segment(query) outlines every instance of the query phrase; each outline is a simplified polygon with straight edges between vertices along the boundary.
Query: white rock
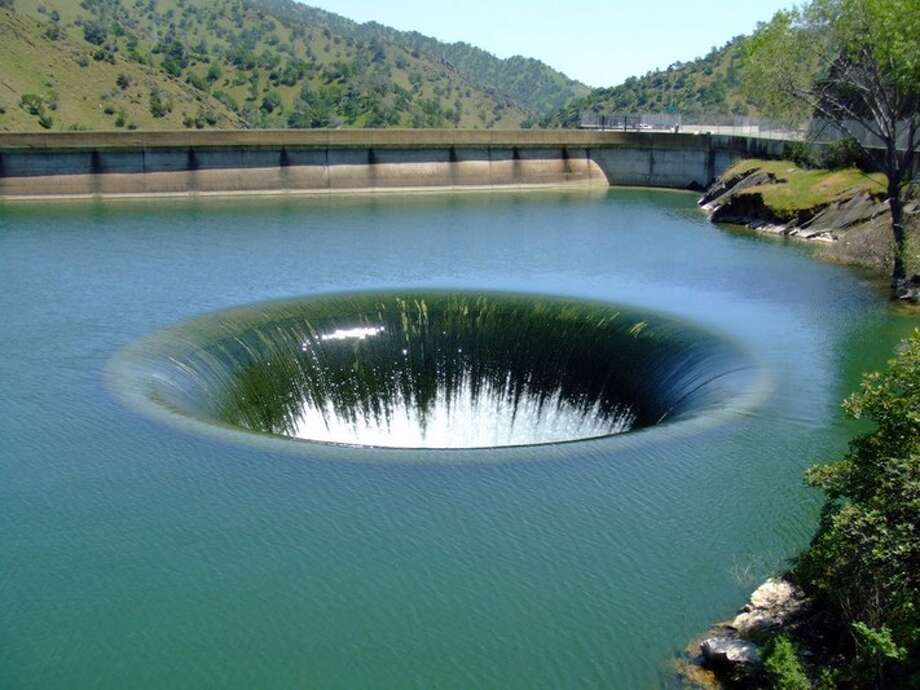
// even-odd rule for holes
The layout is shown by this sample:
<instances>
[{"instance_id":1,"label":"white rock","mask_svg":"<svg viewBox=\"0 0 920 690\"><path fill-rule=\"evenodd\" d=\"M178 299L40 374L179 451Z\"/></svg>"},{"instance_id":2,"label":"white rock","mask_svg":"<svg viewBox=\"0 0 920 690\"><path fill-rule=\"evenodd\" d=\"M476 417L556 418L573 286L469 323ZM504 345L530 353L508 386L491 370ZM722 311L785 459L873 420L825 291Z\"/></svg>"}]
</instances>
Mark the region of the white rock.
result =
<instances>
[{"instance_id":1,"label":"white rock","mask_svg":"<svg viewBox=\"0 0 920 690\"><path fill-rule=\"evenodd\" d=\"M730 624L742 637L780 627L794 615L800 611L805 601L803 593L786 580L771 578L761 585L751 596L750 601Z\"/></svg>"},{"instance_id":2,"label":"white rock","mask_svg":"<svg viewBox=\"0 0 920 690\"><path fill-rule=\"evenodd\" d=\"M751 642L737 638L733 635L710 637L701 643L700 648L705 659L712 664L730 667L749 667L756 666L760 661L759 653L757 645Z\"/></svg>"}]
</instances>

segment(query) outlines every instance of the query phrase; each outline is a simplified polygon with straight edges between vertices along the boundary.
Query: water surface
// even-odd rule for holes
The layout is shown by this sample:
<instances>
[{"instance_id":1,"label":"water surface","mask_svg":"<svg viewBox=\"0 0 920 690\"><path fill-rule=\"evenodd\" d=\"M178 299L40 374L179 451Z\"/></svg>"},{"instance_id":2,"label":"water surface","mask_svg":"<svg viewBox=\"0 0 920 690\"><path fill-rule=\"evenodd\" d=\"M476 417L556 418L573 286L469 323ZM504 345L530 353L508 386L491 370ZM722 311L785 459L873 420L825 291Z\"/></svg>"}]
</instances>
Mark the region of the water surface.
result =
<instances>
[{"instance_id":1,"label":"water surface","mask_svg":"<svg viewBox=\"0 0 920 690\"><path fill-rule=\"evenodd\" d=\"M1 295L0 502L0 607L0 688L393 688L656 688L670 682L669 659L711 621L728 616L762 578L802 546L814 526L819 499L799 482L803 467L841 452L848 432L837 405L865 367L880 365L912 324L891 314L875 289L849 270L814 262L800 246L719 231L698 214L692 196L665 192L615 190L602 194L495 194L399 198L182 200L0 206ZM359 462L340 462L321 447L293 441L266 445L168 423L126 404L106 386L112 360L127 346L180 322L246 304L347 291L436 289L564 295L661 313L740 343L768 378L769 394L718 423L683 434L624 433L620 444L589 442L490 451L489 463L425 463L424 450L409 464L398 449L350 449Z\"/></svg>"}]
</instances>

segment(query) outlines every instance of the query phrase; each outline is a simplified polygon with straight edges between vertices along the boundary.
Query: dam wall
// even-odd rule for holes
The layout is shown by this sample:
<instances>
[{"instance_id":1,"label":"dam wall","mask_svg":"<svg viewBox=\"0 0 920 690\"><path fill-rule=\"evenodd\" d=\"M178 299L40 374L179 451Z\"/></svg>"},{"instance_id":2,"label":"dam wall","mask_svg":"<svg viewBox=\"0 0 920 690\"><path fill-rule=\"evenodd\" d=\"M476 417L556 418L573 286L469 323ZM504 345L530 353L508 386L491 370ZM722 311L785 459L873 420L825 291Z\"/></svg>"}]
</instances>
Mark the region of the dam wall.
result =
<instances>
[{"instance_id":1,"label":"dam wall","mask_svg":"<svg viewBox=\"0 0 920 690\"><path fill-rule=\"evenodd\" d=\"M0 199L104 196L145 196L190 194L331 193L458 189L529 188L621 185L700 190L741 157L780 155L783 142L705 135L629 132L597 132L577 130L256 130L216 131L78 132L0 135Z\"/></svg>"}]
</instances>

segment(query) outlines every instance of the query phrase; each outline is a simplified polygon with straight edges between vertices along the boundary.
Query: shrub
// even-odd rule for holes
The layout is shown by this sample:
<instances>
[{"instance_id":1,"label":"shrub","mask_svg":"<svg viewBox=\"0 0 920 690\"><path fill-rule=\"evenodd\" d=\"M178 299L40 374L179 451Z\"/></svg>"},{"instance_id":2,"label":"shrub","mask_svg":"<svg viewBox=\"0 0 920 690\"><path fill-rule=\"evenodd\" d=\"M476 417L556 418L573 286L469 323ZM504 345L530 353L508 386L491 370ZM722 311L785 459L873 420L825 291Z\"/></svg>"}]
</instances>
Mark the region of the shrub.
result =
<instances>
[{"instance_id":1,"label":"shrub","mask_svg":"<svg viewBox=\"0 0 920 690\"><path fill-rule=\"evenodd\" d=\"M209 90L209 82L204 78L194 72L190 72L186 78L186 82L198 90L206 92Z\"/></svg>"},{"instance_id":2,"label":"shrub","mask_svg":"<svg viewBox=\"0 0 920 690\"><path fill-rule=\"evenodd\" d=\"M206 77L207 81L212 83L221 78L222 72L220 65L216 63L213 63L209 66Z\"/></svg>"},{"instance_id":3,"label":"shrub","mask_svg":"<svg viewBox=\"0 0 920 690\"><path fill-rule=\"evenodd\" d=\"M850 417L874 421L875 429L853 440L845 457L840 461L811 468L806 476L807 482L826 491L827 499L819 528L808 550L801 555L796 569L801 581L837 619L844 635L850 635L864 685L882 687L884 674L905 679L920 657L920 568L920 540L916 537L920 519L920 347L920 328L904 342L896 359L890 361L886 370L865 375L860 390L845 401L844 408ZM907 687L894 683L891 687Z\"/></svg>"},{"instance_id":4,"label":"shrub","mask_svg":"<svg viewBox=\"0 0 920 690\"><path fill-rule=\"evenodd\" d=\"M23 94L20 99L20 106L23 110L32 115L41 115L44 111L44 104L41 96L34 94Z\"/></svg>"},{"instance_id":5,"label":"shrub","mask_svg":"<svg viewBox=\"0 0 920 690\"><path fill-rule=\"evenodd\" d=\"M107 31L103 25L97 22L87 21L83 22L84 39L88 42L95 45L100 46L104 43L107 37Z\"/></svg>"},{"instance_id":6,"label":"shrub","mask_svg":"<svg viewBox=\"0 0 920 690\"><path fill-rule=\"evenodd\" d=\"M804 142L791 142L784 145L783 158L791 161L801 168L811 168L815 167L814 163L812 146Z\"/></svg>"},{"instance_id":7,"label":"shrub","mask_svg":"<svg viewBox=\"0 0 920 690\"><path fill-rule=\"evenodd\" d=\"M277 91L272 90L267 93L262 102L260 109L263 113L270 114L276 110L280 110L282 103L280 95Z\"/></svg>"},{"instance_id":8,"label":"shrub","mask_svg":"<svg viewBox=\"0 0 920 690\"><path fill-rule=\"evenodd\" d=\"M811 690L811 684L798 658L794 645L787 635L778 635L770 640L766 646L763 666L772 690Z\"/></svg>"},{"instance_id":9,"label":"shrub","mask_svg":"<svg viewBox=\"0 0 920 690\"><path fill-rule=\"evenodd\" d=\"M172 102L157 89L153 89L150 93L150 113L156 118L160 118L164 117L172 111Z\"/></svg>"},{"instance_id":10,"label":"shrub","mask_svg":"<svg viewBox=\"0 0 920 690\"><path fill-rule=\"evenodd\" d=\"M0 0L0 9L5 9L14 10L14 0Z\"/></svg>"},{"instance_id":11,"label":"shrub","mask_svg":"<svg viewBox=\"0 0 920 690\"><path fill-rule=\"evenodd\" d=\"M129 88L132 83L132 80L130 76L124 73L120 73L116 79L116 84L121 90L125 90Z\"/></svg>"},{"instance_id":12,"label":"shrub","mask_svg":"<svg viewBox=\"0 0 920 690\"><path fill-rule=\"evenodd\" d=\"M179 77L182 72L182 67L172 56L168 55L163 58L161 65L162 69L173 77Z\"/></svg>"},{"instance_id":13,"label":"shrub","mask_svg":"<svg viewBox=\"0 0 920 690\"><path fill-rule=\"evenodd\" d=\"M857 676L870 683L874 683L879 687L883 686L886 666L891 663L903 662L907 655L907 649L896 644L892 637L891 630L884 625L877 629L871 627L861 622L856 622L851 626L857 645L856 668Z\"/></svg>"},{"instance_id":14,"label":"shrub","mask_svg":"<svg viewBox=\"0 0 920 690\"><path fill-rule=\"evenodd\" d=\"M851 138L846 138L839 141L822 145L816 145L805 142L797 142L787 143L784 147L783 157L792 161L799 167L807 169L835 169L853 167L867 170L871 168L871 164L855 140Z\"/></svg>"},{"instance_id":15,"label":"shrub","mask_svg":"<svg viewBox=\"0 0 920 690\"><path fill-rule=\"evenodd\" d=\"M856 140L848 137L842 140L826 145L820 149L817 155L818 167L830 169L852 167L867 168L871 165Z\"/></svg>"}]
</instances>

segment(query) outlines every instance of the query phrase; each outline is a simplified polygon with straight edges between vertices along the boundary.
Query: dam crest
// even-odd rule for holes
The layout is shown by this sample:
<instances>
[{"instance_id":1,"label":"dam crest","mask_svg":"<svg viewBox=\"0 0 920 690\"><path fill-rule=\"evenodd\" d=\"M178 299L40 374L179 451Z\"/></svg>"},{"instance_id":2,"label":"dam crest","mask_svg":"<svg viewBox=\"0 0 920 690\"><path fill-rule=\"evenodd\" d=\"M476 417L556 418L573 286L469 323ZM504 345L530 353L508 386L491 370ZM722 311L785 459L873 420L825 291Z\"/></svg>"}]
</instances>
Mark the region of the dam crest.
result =
<instances>
[{"instance_id":1,"label":"dam crest","mask_svg":"<svg viewBox=\"0 0 920 690\"><path fill-rule=\"evenodd\" d=\"M566 130L260 130L212 131L74 132L31 134L0 134L0 198L19 199L60 197L261 194L290 193L305 194L568 187L645 186L679 189L703 189L741 157L780 155L783 141L712 135Z\"/></svg>"}]
</instances>

